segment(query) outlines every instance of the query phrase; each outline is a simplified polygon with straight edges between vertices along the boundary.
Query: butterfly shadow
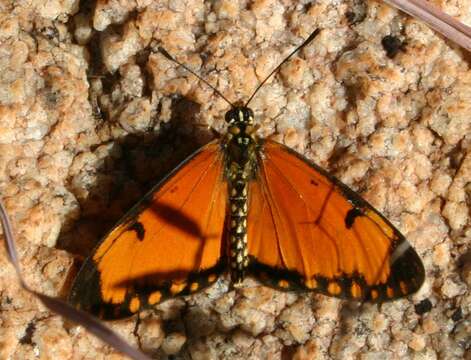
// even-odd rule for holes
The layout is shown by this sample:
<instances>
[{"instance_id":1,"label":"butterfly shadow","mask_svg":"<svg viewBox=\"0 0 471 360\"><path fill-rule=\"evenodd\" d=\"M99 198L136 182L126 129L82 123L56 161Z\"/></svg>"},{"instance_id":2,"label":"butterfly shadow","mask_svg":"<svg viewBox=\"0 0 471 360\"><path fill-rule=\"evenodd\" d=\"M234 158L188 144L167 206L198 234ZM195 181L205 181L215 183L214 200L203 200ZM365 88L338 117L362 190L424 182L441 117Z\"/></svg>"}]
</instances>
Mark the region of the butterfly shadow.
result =
<instances>
[{"instance_id":1,"label":"butterfly shadow","mask_svg":"<svg viewBox=\"0 0 471 360\"><path fill-rule=\"evenodd\" d=\"M134 289L141 293L141 295L147 295L160 288L164 288L168 291L173 282L180 282L184 281L185 283L198 282L203 278L207 277L218 269L223 267L223 263L218 263L214 266L202 271L191 272L190 269L183 267L175 267L170 270L164 271L150 271L144 274L137 276L130 276L124 281L117 282L114 286L118 289ZM177 208L153 200L147 209L151 211L152 216L168 226L176 228L186 234L187 239L194 239L199 245L193 256L195 267L199 269L203 258L203 252L206 241L213 239L220 240L219 234L206 233L196 221L182 212ZM159 262L158 256L162 256L161 261L166 261L169 257L173 260L178 263L178 257L183 255L178 253L172 254L154 254L156 263ZM135 222L132 220L124 227L123 231L145 231L137 227ZM172 241L172 239L157 236L151 241ZM220 258L223 259L224 246L222 242L221 249ZM222 238L225 238L226 225L224 231ZM145 236L145 232L139 235Z\"/></svg>"},{"instance_id":2,"label":"butterfly shadow","mask_svg":"<svg viewBox=\"0 0 471 360\"><path fill-rule=\"evenodd\" d=\"M89 156L98 160L94 169L92 164L87 164L84 168L68 178L67 189L77 198L80 215L70 216L69 221L65 223L57 243L56 248L75 254L77 259L76 264L62 290L62 295L66 297L72 281L84 258L88 256L99 241L146 193L191 154L214 137L212 132L192 124L199 109L199 105L183 97L175 97L172 101L170 121L163 123L157 118L153 120L152 127L144 131L138 131L91 147ZM198 233L199 228L176 209L162 208L156 210L175 226L181 226L184 231ZM103 126L119 129L121 124L111 121L104 121ZM193 133L187 130L193 128Z\"/></svg>"}]
</instances>

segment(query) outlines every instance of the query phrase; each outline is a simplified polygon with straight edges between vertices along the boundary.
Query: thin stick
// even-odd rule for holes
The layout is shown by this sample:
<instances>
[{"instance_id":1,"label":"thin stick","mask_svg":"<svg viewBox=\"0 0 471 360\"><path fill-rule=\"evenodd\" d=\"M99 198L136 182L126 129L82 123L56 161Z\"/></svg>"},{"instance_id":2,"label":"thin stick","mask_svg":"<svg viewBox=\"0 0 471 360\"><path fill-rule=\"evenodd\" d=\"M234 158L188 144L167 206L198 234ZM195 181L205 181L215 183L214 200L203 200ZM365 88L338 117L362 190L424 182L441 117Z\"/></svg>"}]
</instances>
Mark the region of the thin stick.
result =
<instances>
[{"instance_id":1,"label":"thin stick","mask_svg":"<svg viewBox=\"0 0 471 360\"><path fill-rule=\"evenodd\" d=\"M471 27L467 26L458 20L445 13L436 6L429 2L422 0L383 0L387 3L428 24L432 28L443 35L447 38L461 46L471 52Z\"/></svg>"},{"instance_id":2,"label":"thin stick","mask_svg":"<svg viewBox=\"0 0 471 360\"><path fill-rule=\"evenodd\" d=\"M103 341L112 346L117 350L127 355L132 359L137 360L151 360L151 358L132 346L125 340L97 319L87 313L76 309L60 299L48 296L33 290L27 285L22 277L19 261L18 254L16 250L12 226L5 208L0 199L0 225L3 230L4 241L8 257L11 263L14 267L22 287L31 294L38 298L48 309L78 324L83 326L90 332Z\"/></svg>"}]
</instances>

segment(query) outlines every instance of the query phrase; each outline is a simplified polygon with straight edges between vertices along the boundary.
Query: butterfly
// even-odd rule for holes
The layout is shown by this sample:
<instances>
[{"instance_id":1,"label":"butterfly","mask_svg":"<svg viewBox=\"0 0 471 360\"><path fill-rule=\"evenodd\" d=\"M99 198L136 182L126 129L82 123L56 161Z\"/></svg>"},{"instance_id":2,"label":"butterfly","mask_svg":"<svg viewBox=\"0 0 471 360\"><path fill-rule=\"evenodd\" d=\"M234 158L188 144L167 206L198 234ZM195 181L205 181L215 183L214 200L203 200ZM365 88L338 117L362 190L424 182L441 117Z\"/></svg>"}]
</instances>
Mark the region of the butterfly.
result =
<instances>
[{"instance_id":1,"label":"butterfly","mask_svg":"<svg viewBox=\"0 0 471 360\"><path fill-rule=\"evenodd\" d=\"M312 162L284 145L257 136L254 115L248 104L262 84L291 56L317 36L317 29L297 48L263 81L244 105L232 105L225 117L228 129L225 136L204 146L189 157L146 195L99 243L84 263L73 284L70 296L71 303L104 319L115 319L128 316L172 297L192 294L213 284L227 270L234 286L240 285L246 276L252 276L263 284L281 290L309 290L335 297L360 301L381 302L406 296L418 290L424 281L425 271L420 258L404 237L389 221L351 189ZM169 55L164 49L160 48L162 54L204 80Z\"/></svg>"}]
</instances>

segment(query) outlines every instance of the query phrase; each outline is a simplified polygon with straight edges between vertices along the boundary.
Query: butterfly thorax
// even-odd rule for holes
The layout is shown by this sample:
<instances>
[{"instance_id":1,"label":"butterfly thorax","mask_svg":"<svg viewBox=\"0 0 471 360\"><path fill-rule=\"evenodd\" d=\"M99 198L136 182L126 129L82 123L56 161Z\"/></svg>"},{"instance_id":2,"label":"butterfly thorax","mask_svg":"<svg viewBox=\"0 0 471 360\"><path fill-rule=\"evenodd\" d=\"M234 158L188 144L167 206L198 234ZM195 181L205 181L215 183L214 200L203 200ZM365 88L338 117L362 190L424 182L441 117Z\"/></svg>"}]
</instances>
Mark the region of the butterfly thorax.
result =
<instances>
[{"instance_id":1,"label":"butterfly thorax","mask_svg":"<svg viewBox=\"0 0 471 360\"><path fill-rule=\"evenodd\" d=\"M254 119L252 110L246 107L235 107L226 113L226 121L229 123L227 135L225 141L225 157L226 170L225 175L228 183L229 193L229 204L230 212L228 237L229 235L229 254L230 270L232 282L236 285L242 282L249 263L247 242L248 189L250 180L254 178L256 167L257 139L254 134L256 130L254 123Z\"/></svg>"}]
</instances>

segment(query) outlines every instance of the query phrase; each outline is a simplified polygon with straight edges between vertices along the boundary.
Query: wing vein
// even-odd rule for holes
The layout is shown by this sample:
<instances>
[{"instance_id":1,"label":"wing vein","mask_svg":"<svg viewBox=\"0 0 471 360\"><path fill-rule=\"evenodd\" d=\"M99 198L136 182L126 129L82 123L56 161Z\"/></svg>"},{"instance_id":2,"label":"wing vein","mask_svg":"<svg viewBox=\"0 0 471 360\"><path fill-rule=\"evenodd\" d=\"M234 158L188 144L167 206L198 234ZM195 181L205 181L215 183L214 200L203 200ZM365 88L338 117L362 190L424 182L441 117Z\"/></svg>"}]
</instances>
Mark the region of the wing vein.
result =
<instances>
[{"instance_id":1,"label":"wing vein","mask_svg":"<svg viewBox=\"0 0 471 360\"><path fill-rule=\"evenodd\" d=\"M285 181L299 197L307 211L312 211L310 212L315 213L314 209L307 203L302 195L297 190L290 181L284 174L274 161L271 161L271 165ZM337 242L333 236L321 225L320 220L323 214L322 210L318 218L314 222L319 229L325 234L330 241L337 256L337 259L340 259L340 251ZM334 187L331 187L324 203L326 205L330 196L333 192ZM300 253L303 258L303 264L305 264L305 259L301 250ZM310 240L315 242L314 237ZM298 250L300 248L299 243L298 245ZM323 205L322 209L325 207Z\"/></svg>"},{"instance_id":2,"label":"wing vein","mask_svg":"<svg viewBox=\"0 0 471 360\"><path fill-rule=\"evenodd\" d=\"M216 203L217 197L220 193L219 191L221 187L222 183L222 181L217 181L211 195L210 210L209 210L206 224L204 234L206 235L204 239L202 239L204 243L202 249L204 249L205 244L206 246L206 242L208 239L208 229L211 223L212 216L215 209L215 205ZM198 268L201 269L202 267L203 252L201 252L200 257L198 260L199 265ZM221 159L216 159L219 160ZM222 177L222 172L221 175Z\"/></svg>"},{"instance_id":3,"label":"wing vein","mask_svg":"<svg viewBox=\"0 0 471 360\"><path fill-rule=\"evenodd\" d=\"M198 179L198 180L189 192L187 197L185 199L182 204L178 209L178 211L181 211L184 206L185 206L197 187L198 186L199 186L202 180L207 174L211 167L212 168L217 162L217 157L205 170L201 172L201 176ZM128 278L131 278L131 274L132 270L134 267L134 262L136 255L136 251L133 251L130 263L130 265L128 268ZM152 238L155 239L165 228L165 223L163 223L159 230L153 234ZM126 293L127 291L128 293L130 286L131 288L132 284L128 284Z\"/></svg>"},{"instance_id":4,"label":"wing vein","mask_svg":"<svg viewBox=\"0 0 471 360\"><path fill-rule=\"evenodd\" d=\"M191 191L189 191L187 196L178 209L174 209L180 212L181 212L182 208L185 206L197 187L201 184L202 179L206 176L209 170L216 164L218 159L216 158L205 170L201 172L201 176L198 179L198 180L192 188ZM159 230L159 231L153 234L154 236L153 235L154 238L159 235L161 231L166 228L164 224Z\"/></svg>"},{"instance_id":5,"label":"wing vein","mask_svg":"<svg viewBox=\"0 0 471 360\"><path fill-rule=\"evenodd\" d=\"M279 216L279 210L275 205L272 199L270 190L268 184L268 180L263 163L264 162L260 162L261 166L260 167L264 180L265 181L260 181L261 190L264 195L265 199L269 204L268 208L273 224L276 236L277 241L276 242L281 261L283 266L287 267L286 259L284 257L280 242L280 237L275 218L273 211L273 208L277 210Z\"/></svg>"},{"instance_id":6,"label":"wing vein","mask_svg":"<svg viewBox=\"0 0 471 360\"><path fill-rule=\"evenodd\" d=\"M265 191L267 197L270 197L271 203L276 205L276 203L273 199L273 195L270 188L267 174L264 167L265 166L262 162L263 166L263 173L265 180L266 187L265 188L269 191ZM306 205L305 201L303 199L300 195L292 185L287 179L279 170L272 161L271 164L278 173L293 190L297 193L303 203ZM303 262L303 268L305 274L306 272L306 260L305 258L297 236L297 234L295 231L296 237L295 242L299 253L302 258ZM278 246L280 253L283 258L283 253L281 244L278 235ZM278 212L279 217L281 212L278 210L278 206L276 206ZM286 259L282 258L284 262L286 268ZM276 223L275 226L276 229Z\"/></svg>"}]
</instances>

